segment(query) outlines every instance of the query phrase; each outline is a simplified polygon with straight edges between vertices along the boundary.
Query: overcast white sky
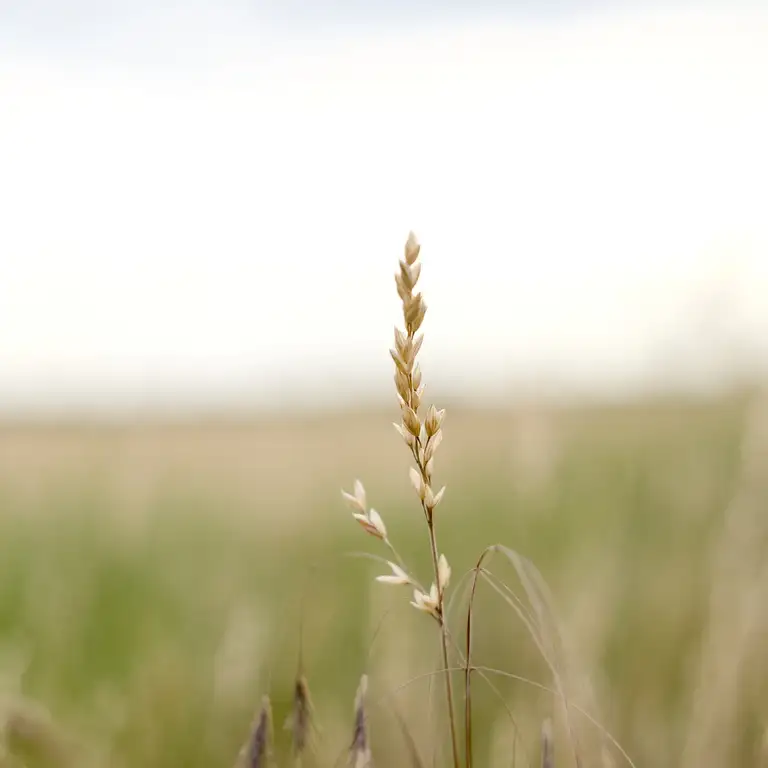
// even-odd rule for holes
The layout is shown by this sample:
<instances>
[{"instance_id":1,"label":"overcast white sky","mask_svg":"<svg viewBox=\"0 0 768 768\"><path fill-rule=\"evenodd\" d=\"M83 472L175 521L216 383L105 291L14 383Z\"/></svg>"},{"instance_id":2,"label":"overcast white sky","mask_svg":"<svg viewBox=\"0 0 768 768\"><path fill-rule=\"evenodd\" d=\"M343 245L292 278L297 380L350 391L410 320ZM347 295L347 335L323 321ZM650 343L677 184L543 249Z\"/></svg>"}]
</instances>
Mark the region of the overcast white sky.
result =
<instances>
[{"instance_id":1,"label":"overcast white sky","mask_svg":"<svg viewBox=\"0 0 768 768\"><path fill-rule=\"evenodd\" d=\"M113 4L74 2L64 14L59 4L39 0L0 10L0 409L114 407L169 403L191 405L306 398L319 381L325 400L388 390L392 374L387 349L398 310L392 274L409 228L423 241L423 285L429 306L424 357L427 378L456 395L498 394L524 385L616 391L669 381L703 384L726 378L744 366L768 367L768 10L746 4L657 11L634 3L614 12L547 3L544 14L503 12L489 3L471 13L456 2L439 22L425 1L407 17L390 3L387 16L356 16L343 2L298 23L265 3Z\"/></svg>"}]
</instances>

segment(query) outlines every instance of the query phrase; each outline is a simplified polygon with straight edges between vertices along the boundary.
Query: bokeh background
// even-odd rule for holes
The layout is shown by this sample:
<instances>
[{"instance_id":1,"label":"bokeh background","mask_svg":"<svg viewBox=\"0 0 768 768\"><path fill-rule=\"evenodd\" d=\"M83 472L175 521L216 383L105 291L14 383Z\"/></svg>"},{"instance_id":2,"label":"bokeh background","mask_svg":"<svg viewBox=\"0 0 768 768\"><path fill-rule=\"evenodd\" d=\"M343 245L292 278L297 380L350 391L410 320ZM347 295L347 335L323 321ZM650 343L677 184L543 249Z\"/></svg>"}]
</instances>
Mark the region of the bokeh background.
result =
<instances>
[{"instance_id":1,"label":"bokeh background","mask_svg":"<svg viewBox=\"0 0 768 768\"><path fill-rule=\"evenodd\" d=\"M430 563L424 526L408 480L408 454L389 424L399 417L388 350L400 314L392 277L410 227L421 239L427 316L422 360L428 400L448 409L436 476L448 486L437 533L454 569L456 636L467 603L461 580L486 545L501 541L535 563L548 586L564 648L556 660L573 700L612 733L638 766L768 766L768 476L768 143L768 14L759 3L399 2L115 2L31 0L0 8L0 765L232 766L264 692L273 699L277 757L285 764L293 680L300 663L314 692L317 764L344 760L359 675L369 673L371 737L378 765L410 765L403 721L427 763L445 764L440 688L427 676L439 664L434 627L408 606L408 592L373 582L381 567L353 552L383 553L353 522L338 493L360 477L405 558L426 582ZM554 717L558 766L573 763L558 697L532 684L495 675L496 693L476 679L476 765L537 765L541 721ZM521 622L493 590L481 587L476 603L476 662L552 687L551 673ZM621 754L588 718L571 712L587 765L623 765ZM498 558L490 568L513 589L524 592L510 564Z\"/></svg>"}]
</instances>

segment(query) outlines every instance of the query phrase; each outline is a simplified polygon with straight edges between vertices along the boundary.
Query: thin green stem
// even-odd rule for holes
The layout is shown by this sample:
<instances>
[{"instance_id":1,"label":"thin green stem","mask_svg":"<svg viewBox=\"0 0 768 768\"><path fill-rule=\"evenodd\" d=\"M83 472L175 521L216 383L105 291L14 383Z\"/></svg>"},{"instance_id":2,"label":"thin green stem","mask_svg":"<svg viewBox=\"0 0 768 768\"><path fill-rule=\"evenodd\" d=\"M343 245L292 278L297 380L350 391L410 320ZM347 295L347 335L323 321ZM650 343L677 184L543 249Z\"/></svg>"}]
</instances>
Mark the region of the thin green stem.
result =
<instances>
[{"instance_id":1,"label":"thin green stem","mask_svg":"<svg viewBox=\"0 0 768 768\"><path fill-rule=\"evenodd\" d=\"M452 677L449 668L449 638L444 616L444 609L443 590L438 587L438 602L442 657L446 689L446 693L454 768L460 768L458 741L456 727ZM434 526L431 518L428 522L430 545L435 575L435 583L439 585L439 557Z\"/></svg>"},{"instance_id":2,"label":"thin green stem","mask_svg":"<svg viewBox=\"0 0 768 768\"><path fill-rule=\"evenodd\" d=\"M459 750L456 723L452 677L449 668L449 637L445 619L443 587L440 583L439 570L439 553L432 511L422 499L421 505L427 522L435 583L438 587L438 609L441 640L441 649L446 689L446 694L453 763L454 768L460 768ZM419 455L420 440L417 438L411 449L417 467L425 484L430 484L431 479Z\"/></svg>"}]
</instances>

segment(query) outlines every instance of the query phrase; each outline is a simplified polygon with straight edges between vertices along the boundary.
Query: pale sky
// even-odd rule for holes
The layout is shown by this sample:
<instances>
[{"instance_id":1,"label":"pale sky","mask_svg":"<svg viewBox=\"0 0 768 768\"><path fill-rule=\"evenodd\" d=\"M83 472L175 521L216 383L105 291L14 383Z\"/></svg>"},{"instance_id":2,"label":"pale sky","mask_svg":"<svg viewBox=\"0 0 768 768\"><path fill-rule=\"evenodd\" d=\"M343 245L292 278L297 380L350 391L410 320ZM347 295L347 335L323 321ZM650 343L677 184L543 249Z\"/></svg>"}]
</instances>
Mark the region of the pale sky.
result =
<instances>
[{"instance_id":1,"label":"pale sky","mask_svg":"<svg viewBox=\"0 0 768 768\"><path fill-rule=\"evenodd\" d=\"M182 10L141 3L111 8L79 0L80 17L46 13L57 5L37 0L15 15L0 12L0 159L0 410L124 407L338 400L389 391L392 367L387 351L399 313L392 274L410 228L423 244L423 287L429 308L423 357L424 374L441 392L478 397L538 386L613 392L672 382L701 387L751 368L768 369L768 11L755 6L716 4L662 11L634 3L611 13L596 5L591 12L503 13L491 3L475 14L450 13L437 23L424 2L421 14L344 22L352 6L336 4L336 16L295 25L267 4L194 2Z\"/></svg>"}]
</instances>

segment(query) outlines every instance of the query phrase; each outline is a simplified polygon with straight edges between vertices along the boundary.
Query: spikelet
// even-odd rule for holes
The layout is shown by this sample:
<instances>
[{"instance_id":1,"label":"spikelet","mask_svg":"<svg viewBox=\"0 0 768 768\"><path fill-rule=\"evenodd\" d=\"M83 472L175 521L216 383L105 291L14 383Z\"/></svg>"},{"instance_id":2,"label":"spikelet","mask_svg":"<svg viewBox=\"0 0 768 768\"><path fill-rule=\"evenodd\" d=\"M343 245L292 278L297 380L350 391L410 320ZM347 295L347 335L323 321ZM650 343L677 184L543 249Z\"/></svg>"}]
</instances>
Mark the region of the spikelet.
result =
<instances>
[{"instance_id":1,"label":"spikelet","mask_svg":"<svg viewBox=\"0 0 768 768\"><path fill-rule=\"evenodd\" d=\"M342 497L347 504L352 510L354 519L359 523L366 532L373 536L386 542L387 540L387 529L381 516L375 509L367 507L367 499L364 487L359 480L355 480L353 493L342 490Z\"/></svg>"}]
</instances>

